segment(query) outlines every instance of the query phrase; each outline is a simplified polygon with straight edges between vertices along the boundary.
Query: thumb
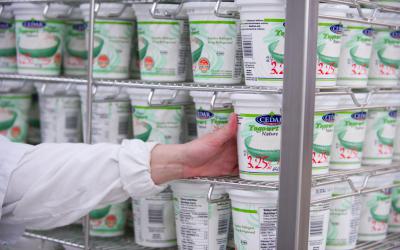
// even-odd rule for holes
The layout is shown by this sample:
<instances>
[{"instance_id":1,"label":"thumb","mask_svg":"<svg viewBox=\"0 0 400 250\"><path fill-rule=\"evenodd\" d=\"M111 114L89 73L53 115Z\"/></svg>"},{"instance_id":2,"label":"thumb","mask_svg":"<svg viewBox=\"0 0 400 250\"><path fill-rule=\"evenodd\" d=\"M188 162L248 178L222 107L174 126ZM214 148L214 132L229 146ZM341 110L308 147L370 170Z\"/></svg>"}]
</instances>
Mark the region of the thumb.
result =
<instances>
[{"instance_id":1,"label":"thumb","mask_svg":"<svg viewBox=\"0 0 400 250\"><path fill-rule=\"evenodd\" d=\"M228 124L227 124L223 127L203 137L202 140L206 143L210 144L213 146L219 147L223 145L231 139L235 137L236 136L237 126L237 115L235 114L231 114L229 120Z\"/></svg>"}]
</instances>

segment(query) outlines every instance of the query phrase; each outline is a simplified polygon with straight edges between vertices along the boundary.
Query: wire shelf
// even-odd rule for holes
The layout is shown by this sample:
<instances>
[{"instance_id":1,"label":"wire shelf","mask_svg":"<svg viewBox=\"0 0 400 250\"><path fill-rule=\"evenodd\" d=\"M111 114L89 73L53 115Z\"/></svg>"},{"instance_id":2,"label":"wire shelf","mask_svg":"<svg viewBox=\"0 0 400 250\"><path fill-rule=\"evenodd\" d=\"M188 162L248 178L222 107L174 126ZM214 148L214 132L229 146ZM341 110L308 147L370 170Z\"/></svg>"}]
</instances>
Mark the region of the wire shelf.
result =
<instances>
[{"instance_id":1,"label":"wire shelf","mask_svg":"<svg viewBox=\"0 0 400 250\"><path fill-rule=\"evenodd\" d=\"M362 242L358 243L356 248L354 249L357 250L396 250L400 249L400 233L390 233L385 240L372 242Z\"/></svg>"}]
</instances>

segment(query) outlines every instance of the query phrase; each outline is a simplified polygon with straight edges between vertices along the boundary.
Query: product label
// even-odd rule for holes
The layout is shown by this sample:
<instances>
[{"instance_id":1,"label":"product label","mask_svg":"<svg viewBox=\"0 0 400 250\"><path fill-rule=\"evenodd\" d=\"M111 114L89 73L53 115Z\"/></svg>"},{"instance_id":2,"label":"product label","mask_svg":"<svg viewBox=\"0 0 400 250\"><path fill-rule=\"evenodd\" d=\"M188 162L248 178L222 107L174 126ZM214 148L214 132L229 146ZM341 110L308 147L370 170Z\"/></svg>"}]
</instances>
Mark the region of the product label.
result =
<instances>
[{"instance_id":1,"label":"product label","mask_svg":"<svg viewBox=\"0 0 400 250\"><path fill-rule=\"evenodd\" d=\"M16 50L15 24L13 20L0 20L0 73L17 73Z\"/></svg>"},{"instance_id":2,"label":"product label","mask_svg":"<svg viewBox=\"0 0 400 250\"><path fill-rule=\"evenodd\" d=\"M312 160L313 174L323 174L328 173L328 169L329 163L331 146L334 132L334 128L335 114L333 113L316 113L314 116L314 128Z\"/></svg>"},{"instance_id":3,"label":"product label","mask_svg":"<svg viewBox=\"0 0 400 250\"><path fill-rule=\"evenodd\" d=\"M64 74L68 75L77 76L83 76L86 72L86 64L87 54L85 37L85 33L87 28L87 24L82 21L72 21L66 23L66 30L64 54L63 62L63 66Z\"/></svg>"},{"instance_id":4,"label":"product label","mask_svg":"<svg viewBox=\"0 0 400 250\"><path fill-rule=\"evenodd\" d=\"M133 22L132 38L131 53L131 78L134 79L140 79L140 63L138 45L138 40L137 23L135 19Z\"/></svg>"},{"instance_id":5,"label":"product label","mask_svg":"<svg viewBox=\"0 0 400 250\"><path fill-rule=\"evenodd\" d=\"M373 47L373 51L370 64L369 77L370 80L376 80L382 85L389 83L397 84L399 73L400 75L400 30L392 31L393 30L378 29L377 33L374 39Z\"/></svg>"},{"instance_id":6,"label":"product label","mask_svg":"<svg viewBox=\"0 0 400 250\"><path fill-rule=\"evenodd\" d=\"M352 112L337 112L336 117L333 142L331 149L331 157L330 164L340 167L355 167L360 166L361 162L362 155L363 143L365 137L366 125L366 121L367 113L363 111L356 111Z\"/></svg>"},{"instance_id":7,"label":"product label","mask_svg":"<svg viewBox=\"0 0 400 250\"><path fill-rule=\"evenodd\" d=\"M365 85L368 78L368 70L371 54L372 46L372 42L374 31L373 29L361 26L346 26L344 30L343 37L342 45L339 64L340 66L338 74L338 80L349 80L364 81Z\"/></svg>"},{"instance_id":8,"label":"product label","mask_svg":"<svg viewBox=\"0 0 400 250\"><path fill-rule=\"evenodd\" d=\"M89 213L91 229L90 234L94 236L115 236L122 235L125 230L126 220L127 206L127 202L123 202L118 204L110 205L94 210Z\"/></svg>"},{"instance_id":9,"label":"product label","mask_svg":"<svg viewBox=\"0 0 400 250\"><path fill-rule=\"evenodd\" d=\"M325 249L326 242L326 238L328 230L330 210L330 203L324 203L312 206L310 209L309 235L308 250L321 250Z\"/></svg>"},{"instance_id":10,"label":"product label","mask_svg":"<svg viewBox=\"0 0 400 250\"><path fill-rule=\"evenodd\" d=\"M395 110L390 111L380 110L371 110L368 112L367 125L366 136L364 144L363 157L363 162L368 163L386 163L390 164L392 160L393 152L393 147L396 130L396 123L397 111Z\"/></svg>"},{"instance_id":11,"label":"product label","mask_svg":"<svg viewBox=\"0 0 400 250\"><path fill-rule=\"evenodd\" d=\"M392 188L392 192L391 203L392 206L390 214L389 223L389 231L396 232L400 232L400 187L394 187L396 188ZM397 180L393 183L396 184L400 184L400 181L398 180Z\"/></svg>"},{"instance_id":12,"label":"product label","mask_svg":"<svg viewBox=\"0 0 400 250\"><path fill-rule=\"evenodd\" d=\"M242 178L277 178L279 174L280 162L281 124L280 109L270 110L269 114L238 114L238 141L239 163L240 174Z\"/></svg>"},{"instance_id":13,"label":"product label","mask_svg":"<svg viewBox=\"0 0 400 250\"><path fill-rule=\"evenodd\" d=\"M129 134L130 124L130 103L127 99L126 101L97 101L93 103L92 117L93 121L92 128L92 140L94 144L97 143L107 142L119 144L124 139L128 138ZM83 104L83 118L87 117L86 116L86 108ZM83 119L84 123L84 128L86 128L85 124L87 120Z\"/></svg>"},{"instance_id":14,"label":"product label","mask_svg":"<svg viewBox=\"0 0 400 250\"><path fill-rule=\"evenodd\" d=\"M240 81L242 77L242 53L239 21L234 20L224 21L219 21L206 20L202 21L190 21L190 28L191 50L192 54L194 79L200 81L210 81L218 79L231 79L235 81Z\"/></svg>"},{"instance_id":15,"label":"product label","mask_svg":"<svg viewBox=\"0 0 400 250\"><path fill-rule=\"evenodd\" d=\"M21 73L31 74L29 73L37 74L56 75L60 74L60 68L62 60L62 53L64 30L65 26L63 21L53 20L38 20L32 19L30 20L16 20L16 40L17 50L18 72Z\"/></svg>"},{"instance_id":16,"label":"product label","mask_svg":"<svg viewBox=\"0 0 400 250\"><path fill-rule=\"evenodd\" d=\"M172 246L176 245L176 238L175 223L173 199L171 190L168 189L155 196L141 199L133 199L135 241L138 243L150 243L163 244L166 246Z\"/></svg>"},{"instance_id":17,"label":"product label","mask_svg":"<svg viewBox=\"0 0 400 250\"><path fill-rule=\"evenodd\" d=\"M243 61L245 69L245 77L246 83L260 84L261 83L267 83L271 85L282 84L284 68L284 49L285 27L285 19L253 19L251 20L242 20L241 25L243 56Z\"/></svg>"},{"instance_id":18,"label":"product label","mask_svg":"<svg viewBox=\"0 0 400 250\"><path fill-rule=\"evenodd\" d=\"M131 53L131 49L133 26L133 21L128 21L96 20L95 29L94 46L93 50L94 56L94 77L101 77L128 78L129 76Z\"/></svg>"},{"instance_id":19,"label":"product label","mask_svg":"<svg viewBox=\"0 0 400 250\"><path fill-rule=\"evenodd\" d=\"M183 108L180 106L169 106L155 107L137 106L133 106L133 125L134 137L138 139L145 141L156 141L165 144L174 144L182 142L183 138L183 129L184 117Z\"/></svg>"},{"instance_id":20,"label":"product label","mask_svg":"<svg viewBox=\"0 0 400 250\"><path fill-rule=\"evenodd\" d=\"M195 244L197 250L220 249L226 249L229 224L231 213L230 199L216 203L208 203L206 199L202 197L179 197L175 196L174 198L176 223L179 249L184 250L191 250Z\"/></svg>"},{"instance_id":21,"label":"product label","mask_svg":"<svg viewBox=\"0 0 400 250\"><path fill-rule=\"evenodd\" d=\"M200 108L196 110L197 132L199 137L212 132L222 127L229 122L229 118L232 113L233 113L233 108L219 109L211 111L210 111L206 109Z\"/></svg>"},{"instance_id":22,"label":"product label","mask_svg":"<svg viewBox=\"0 0 400 250\"><path fill-rule=\"evenodd\" d=\"M27 136L28 124L28 114L31 102L31 94L7 94L5 95L0 95L0 134L8 138L14 142L25 142Z\"/></svg>"},{"instance_id":23,"label":"product label","mask_svg":"<svg viewBox=\"0 0 400 250\"><path fill-rule=\"evenodd\" d=\"M323 82L324 81L331 81L336 79L337 70L339 62L341 43L343 28L342 24L332 23L319 23L318 26L317 54L317 81Z\"/></svg>"},{"instance_id":24,"label":"product label","mask_svg":"<svg viewBox=\"0 0 400 250\"><path fill-rule=\"evenodd\" d=\"M173 20L169 21L138 21L138 28L139 50L141 80L153 80L166 79L176 81L184 81L186 78L186 68L185 59L189 54L189 44L188 23L184 21Z\"/></svg>"},{"instance_id":25,"label":"product label","mask_svg":"<svg viewBox=\"0 0 400 250\"><path fill-rule=\"evenodd\" d=\"M362 195L361 211L361 215L359 231L359 237L367 238L368 237L377 237L386 235L388 227L389 213L390 213L391 205L390 188L384 192L378 192L366 194Z\"/></svg>"},{"instance_id":26,"label":"product label","mask_svg":"<svg viewBox=\"0 0 400 250\"><path fill-rule=\"evenodd\" d=\"M41 135L42 142L82 142L81 116L80 105L80 100L79 96L47 96L41 95L39 103L40 107L41 127Z\"/></svg>"}]
</instances>

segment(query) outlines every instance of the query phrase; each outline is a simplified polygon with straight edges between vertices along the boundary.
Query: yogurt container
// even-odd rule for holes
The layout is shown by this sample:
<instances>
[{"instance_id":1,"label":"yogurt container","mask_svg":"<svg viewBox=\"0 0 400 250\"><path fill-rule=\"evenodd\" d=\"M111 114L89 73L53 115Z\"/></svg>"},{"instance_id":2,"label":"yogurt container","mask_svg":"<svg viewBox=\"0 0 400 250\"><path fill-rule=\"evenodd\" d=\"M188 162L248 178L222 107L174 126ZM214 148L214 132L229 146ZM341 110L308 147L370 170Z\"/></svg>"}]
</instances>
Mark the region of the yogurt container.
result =
<instances>
[{"instance_id":1,"label":"yogurt container","mask_svg":"<svg viewBox=\"0 0 400 250\"><path fill-rule=\"evenodd\" d=\"M28 113L28 126L27 143L34 145L38 145L41 141L40 120L39 103L39 99L38 95L35 91L32 95L32 100L30 109Z\"/></svg>"},{"instance_id":2,"label":"yogurt container","mask_svg":"<svg viewBox=\"0 0 400 250\"><path fill-rule=\"evenodd\" d=\"M16 29L16 39L18 74L47 75L56 76L60 74L61 70L63 43L65 28L64 21L55 19L67 14L69 7L66 5L55 3L50 4L47 17L43 16L43 11L46 5L42 3L15 3L11 5L15 15Z\"/></svg>"},{"instance_id":3,"label":"yogurt container","mask_svg":"<svg viewBox=\"0 0 400 250\"><path fill-rule=\"evenodd\" d=\"M130 68L131 52L133 25L132 21L135 17L134 13L132 8L120 3L100 3L95 25L95 32L93 53L94 63L93 75L95 78L116 79L125 79L130 77ZM88 22L89 18L89 4L85 3L80 5L85 21ZM77 47L77 52L81 54L85 60L87 57L86 47ZM86 41L88 38L88 32L86 32Z\"/></svg>"},{"instance_id":4,"label":"yogurt container","mask_svg":"<svg viewBox=\"0 0 400 250\"><path fill-rule=\"evenodd\" d=\"M400 161L400 119L397 119L396 132L394 143L393 156L393 161Z\"/></svg>"},{"instance_id":5,"label":"yogurt container","mask_svg":"<svg viewBox=\"0 0 400 250\"><path fill-rule=\"evenodd\" d=\"M220 186L215 186L212 199L218 199L218 202L212 203L207 201L207 197L210 185L206 184L200 184L180 182L175 182L171 184L173 190L178 246L179 249L226 249L230 217L231 215L231 206L229 198L224 188Z\"/></svg>"},{"instance_id":6,"label":"yogurt container","mask_svg":"<svg viewBox=\"0 0 400 250\"><path fill-rule=\"evenodd\" d=\"M376 28L376 34L373 41L373 50L370 62L370 67L368 85L379 86L395 86L399 84L400 66L400 30L391 30L387 28L378 27L380 28ZM389 13L377 13L377 21L398 24L400 24L400 15Z\"/></svg>"},{"instance_id":7,"label":"yogurt container","mask_svg":"<svg viewBox=\"0 0 400 250\"><path fill-rule=\"evenodd\" d=\"M279 177L280 163L281 123L282 118L281 111L282 96L277 94L269 94L265 95L257 94L240 94L236 93L231 95L232 102L236 113L238 117L238 126L237 137L239 164L240 178L251 180L278 181Z\"/></svg>"},{"instance_id":8,"label":"yogurt container","mask_svg":"<svg viewBox=\"0 0 400 250\"><path fill-rule=\"evenodd\" d=\"M186 132L185 129L185 115L183 103L189 103L190 101L189 93L186 91L160 90L162 89L155 90L152 100L152 104L150 106L148 102L148 97L150 93L150 89L136 89L130 88L126 90L129 93L133 110L133 132L134 138L143 140L144 141L155 141L166 144L172 144L181 143L184 141Z\"/></svg>"},{"instance_id":9,"label":"yogurt container","mask_svg":"<svg viewBox=\"0 0 400 250\"><path fill-rule=\"evenodd\" d=\"M11 80L2 80L0 83L0 135L2 135L14 142L25 142L27 137L28 129L28 114L31 103L31 97L33 89L31 84L26 84L23 82Z\"/></svg>"},{"instance_id":10,"label":"yogurt container","mask_svg":"<svg viewBox=\"0 0 400 250\"><path fill-rule=\"evenodd\" d=\"M392 193L391 200L392 198L391 204L392 208L391 209L389 221L389 227L388 231L391 232L400 232L400 186L392 188ZM394 184L400 184L400 173L396 173L394 181Z\"/></svg>"},{"instance_id":11,"label":"yogurt container","mask_svg":"<svg viewBox=\"0 0 400 250\"><path fill-rule=\"evenodd\" d=\"M363 143L365 138L367 113L365 110L353 110L349 111L342 111L336 112L334 135L331 150L331 156L329 165L329 169L334 170L343 170L356 169L361 167L361 163L363 148ZM352 99L346 95L341 98L339 107L346 107L354 105ZM361 102L366 98L366 94L362 93L358 93L354 96Z\"/></svg>"},{"instance_id":12,"label":"yogurt container","mask_svg":"<svg viewBox=\"0 0 400 250\"><path fill-rule=\"evenodd\" d=\"M367 117L367 124L366 137L364 142L362 164L391 164L393 157L393 148L396 130L397 116L397 110L392 108L381 109L369 109ZM400 102L400 95L380 94L376 94L373 98L371 104L382 103L388 105L388 107L393 104Z\"/></svg>"},{"instance_id":13,"label":"yogurt container","mask_svg":"<svg viewBox=\"0 0 400 250\"><path fill-rule=\"evenodd\" d=\"M82 12L78 7L74 7L71 14L68 19L65 23L66 27L65 35L65 39L63 63L63 71L64 75L69 76L84 76L86 73L86 60L87 54L85 36L87 25L85 21L84 23Z\"/></svg>"},{"instance_id":14,"label":"yogurt container","mask_svg":"<svg viewBox=\"0 0 400 250\"><path fill-rule=\"evenodd\" d=\"M316 81L316 86L332 86L336 85L336 80L341 50L341 42L343 30L343 25L337 21L334 21L327 19L320 18L318 25L317 50L317 58ZM344 5L326 4L319 4L319 13L322 15L328 15L340 17L346 17L346 12L349 7Z\"/></svg>"},{"instance_id":15,"label":"yogurt container","mask_svg":"<svg viewBox=\"0 0 400 250\"><path fill-rule=\"evenodd\" d=\"M34 83L39 95L39 102L41 126L41 141L51 143L78 142L82 142L82 132L80 100L77 90L68 84L50 84Z\"/></svg>"},{"instance_id":16,"label":"yogurt container","mask_svg":"<svg viewBox=\"0 0 400 250\"><path fill-rule=\"evenodd\" d=\"M15 22L13 14L10 6L3 6L3 11L0 17L0 73L17 73L16 50Z\"/></svg>"},{"instance_id":17,"label":"yogurt container","mask_svg":"<svg viewBox=\"0 0 400 250\"><path fill-rule=\"evenodd\" d=\"M92 107L92 143L101 143L105 142L119 144L125 139L130 138L131 112L130 103L128 95L122 91L117 87L112 87L98 86L96 90ZM84 130L84 134L86 134L86 86L79 86L78 88L82 104L82 117Z\"/></svg>"},{"instance_id":18,"label":"yogurt container","mask_svg":"<svg viewBox=\"0 0 400 250\"><path fill-rule=\"evenodd\" d=\"M172 191L168 188L156 196L139 199L133 199L134 223L134 230L135 242L141 246L162 248L163 247L171 247L176 246L177 240L175 226L174 208Z\"/></svg>"},{"instance_id":19,"label":"yogurt container","mask_svg":"<svg viewBox=\"0 0 400 250\"><path fill-rule=\"evenodd\" d=\"M377 2L380 5L391 7L393 7L400 8L400 1L398 0L373 0L373 2Z\"/></svg>"},{"instance_id":20,"label":"yogurt container","mask_svg":"<svg viewBox=\"0 0 400 250\"><path fill-rule=\"evenodd\" d=\"M195 103L196 111L197 133L199 137L214 131L222 127L228 123L230 115L233 113L233 109L232 104L230 98L230 93L221 92L216 95L215 103L213 108L211 108L211 101L213 96L213 92L192 91L190 94L192 96Z\"/></svg>"},{"instance_id":21,"label":"yogurt container","mask_svg":"<svg viewBox=\"0 0 400 250\"><path fill-rule=\"evenodd\" d=\"M331 201L329 223L326 247L327 250L341 250L354 249L356 245L358 233L361 209L361 197L357 195L350 197L344 198ZM347 182L342 182L334 185L333 197L342 195L352 193L353 191ZM361 188L365 177L363 176L351 176L350 178L356 188Z\"/></svg>"},{"instance_id":22,"label":"yogurt container","mask_svg":"<svg viewBox=\"0 0 400 250\"><path fill-rule=\"evenodd\" d=\"M279 0L267 1L259 0L237 0L234 2L238 5L241 21L241 30L243 54L243 60L245 76L245 81L246 85L265 86L282 86L283 82L284 64L285 18L285 0Z\"/></svg>"},{"instance_id":23,"label":"yogurt container","mask_svg":"<svg viewBox=\"0 0 400 250\"><path fill-rule=\"evenodd\" d=\"M184 8L187 12L189 20L191 48L193 68L193 77L195 83L230 84L239 84L242 80L242 63L243 65L240 31L240 20L235 18L224 18L218 17L214 14L214 10L217 0L209 1L185 1ZM232 0L223 0L220 7L220 11L224 13L228 12L237 11L237 7Z\"/></svg>"},{"instance_id":24,"label":"yogurt container","mask_svg":"<svg viewBox=\"0 0 400 250\"><path fill-rule=\"evenodd\" d=\"M385 190L378 192L363 194L361 198L361 211L360 224L358 234L358 241L377 241L385 239L386 237L391 206L391 189L385 189ZM393 180L393 176L391 174L381 175L382 176L371 177L368 183L367 188L373 188L380 187L392 184Z\"/></svg>"},{"instance_id":25,"label":"yogurt container","mask_svg":"<svg viewBox=\"0 0 400 250\"><path fill-rule=\"evenodd\" d=\"M337 85L341 86L345 86L366 87L368 79L369 64L371 56L374 30L371 25L352 22L344 22L344 27L338 72ZM361 19L356 8L350 8L347 14L352 18L360 20ZM363 8L362 11L366 16L371 16L373 11L372 9Z\"/></svg>"},{"instance_id":26,"label":"yogurt container","mask_svg":"<svg viewBox=\"0 0 400 250\"><path fill-rule=\"evenodd\" d=\"M126 219L127 202L123 202L117 204L105 206L92 211L89 214L91 228L90 233L91 236L104 237L114 237L123 235L125 231Z\"/></svg>"},{"instance_id":27,"label":"yogurt container","mask_svg":"<svg viewBox=\"0 0 400 250\"><path fill-rule=\"evenodd\" d=\"M138 44L140 64L140 76L142 80L155 81L186 81L187 70L190 70L190 63L188 59L190 56L189 39L188 24L187 17L184 11L179 14L176 19L156 19L151 16L150 11L153 3L147 3L143 4L134 4L137 17L138 40ZM176 10L177 4L159 4L157 10L160 12Z\"/></svg>"}]
</instances>

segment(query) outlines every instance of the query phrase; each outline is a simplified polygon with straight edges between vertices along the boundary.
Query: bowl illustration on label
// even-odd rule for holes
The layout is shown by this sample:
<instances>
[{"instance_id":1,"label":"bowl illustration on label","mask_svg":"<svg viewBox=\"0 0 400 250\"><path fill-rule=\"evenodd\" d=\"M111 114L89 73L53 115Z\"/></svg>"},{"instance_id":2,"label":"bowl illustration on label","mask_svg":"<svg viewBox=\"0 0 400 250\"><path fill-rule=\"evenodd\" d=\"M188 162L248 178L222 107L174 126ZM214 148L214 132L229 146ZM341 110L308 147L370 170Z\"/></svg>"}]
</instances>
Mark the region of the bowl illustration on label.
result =
<instances>
[{"instance_id":1,"label":"bowl illustration on label","mask_svg":"<svg viewBox=\"0 0 400 250\"><path fill-rule=\"evenodd\" d=\"M139 47L142 47L142 48L140 48L139 53L139 59L142 60L143 60L146 55L149 45L149 43L146 39L142 38L140 38L139 41ZM143 47L141 45L143 44Z\"/></svg>"},{"instance_id":2,"label":"bowl illustration on label","mask_svg":"<svg viewBox=\"0 0 400 250\"><path fill-rule=\"evenodd\" d=\"M265 138L261 136L260 137L256 136L250 136L246 138L245 139L244 143L247 150L250 155L264 159L268 161L279 161L280 159L280 150L278 149L265 149L265 146L267 146L271 144L269 142L264 140ZM253 145L259 145L258 149Z\"/></svg>"},{"instance_id":3,"label":"bowl illustration on label","mask_svg":"<svg viewBox=\"0 0 400 250\"><path fill-rule=\"evenodd\" d=\"M388 48L383 48L379 50L377 52L379 59L384 65L396 68L397 70L400 66L400 59L398 58L393 58L394 55L395 57L398 53L398 48L394 48L390 47Z\"/></svg>"},{"instance_id":4,"label":"bowl illustration on label","mask_svg":"<svg viewBox=\"0 0 400 250\"><path fill-rule=\"evenodd\" d=\"M350 49L350 55L353 61L358 65L362 66L369 67L369 58L366 58L358 56L358 53L360 53L359 48L360 50L359 46L357 46Z\"/></svg>"},{"instance_id":5,"label":"bowl illustration on label","mask_svg":"<svg viewBox=\"0 0 400 250\"><path fill-rule=\"evenodd\" d=\"M395 197L397 198L393 199L391 205L392 203L392 209L398 214L400 214L400 199L399 197Z\"/></svg>"},{"instance_id":6,"label":"bowl illustration on label","mask_svg":"<svg viewBox=\"0 0 400 250\"><path fill-rule=\"evenodd\" d=\"M332 146L313 144L313 151L314 151L318 153L329 155L330 155L330 151L331 147Z\"/></svg>"},{"instance_id":7,"label":"bowl illustration on label","mask_svg":"<svg viewBox=\"0 0 400 250\"><path fill-rule=\"evenodd\" d=\"M51 38L45 37L47 38L40 38L40 35L39 37L25 38L20 40L18 45L18 49L19 53L23 54L29 57L36 58L50 57L54 56L58 49L61 43L61 39L55 36L51 36Z\"/></svg>"},{"instance_id":8,"label":"bowl illustration on label","mask_svg":"<svg viewBox=\"0 0 400 250\"><path fill-rule=\"evenodd\" d=\"M92 219L100 219L105 217L109 212L111 208L111 205L108 205L108 206L98 209L94 210L89 213L89 217Z\"/></svg>"},{"instance_id":9,"label":"bowl illustration on label","mask_svg":"<svg viewBox=\"0 0 400 250\"><path fill-rule=\"evenodd\" d=\"M17 117L17 113L14 111L9 110L5 109L0 109L0 131L6 130L12 127Z\"/></svg>"},{"instance_id":10,"label":"bowl illustration on label","mask_svg":"<svg viewBox=\"0 0 400 250\"><path fill-rule=\"evenodd\" d=\"M66 46L66 50L68 54L74 57L85 59L89 58L88 57L88 54L86 48L86 43L84 38L80 39L71 39L67 41ZM98 56L100 53L104 45L104 41L103 39L99 37L95 37L94 39L93 56L94 58Z\"/></svg>"},{"instance_id":11,"label":"bowl illustration on label","mask_svg":"<svg viewBox=\"0 0 400 250\"><path fill-rule=\"evenodd\" d=\"M284 50L283 52L284 47L284 43L279 40L274 42L270 44L269 44L268 48L269 52L273 58L273 59L279 63L283 64L284 62Z\"/></svg>"},{"instance_id":12,"label":"bowl illustration on label","mask_svg":"<svg viewBox=\"0 0 400 250\"><path fill-rule=\"evenodd\" d=\"M196 48L192 53L192 59L193 63L195 63L200 59L204 45L204 42L196 37L191 39L191 45L195 48Z\"/></svg>"},{"instance_id":13,"label":"bowl illustration on label","mask_svg":"<svg viewBox=\"0 0 400 250\"><path fill-rule=\"evenodd\" d=\"M318 46L317 50L317 54L320 61L326 64L331 65L335 67L337 67L339 59L339 57L334 57L322 54L326 51L325 50L326 44L321 44L323 45Z\"/></svg>"},{"instance_id":14,"label":"bowl illustration on label","mask_svg":"<svg viewBox=\"0 0 400 250\"><path fill-rule=\"evenodd\" d=\"M384 145L391 146L395 145L394 144L394 139L392 138L388 138L384 136L384 128L382 128L377 131L377 137L380 143Z\"/></svg>"},{"instance_id":15,"label":"bowl illustration on label","mask_svg":"<svg viewBox=\"0 0 400 250\"><path fill-rule=\"evenodd\" d=\"M150 124L144 122L143 121L141 125L145 128L145 132L137 134L133 137L136 139L139 139L145 142L148 140L151 134L152 128Z\"/></svg>"},{"instance_id":16,"label":"bowl illustration on label","mask_svg":"<svg viewBox=\"0 0 400 250\"><path fill-rule=\"evenodd\" d=\"M12 57L16 56L16 48L14 47L10 47L8 48L0 48L0 57Z\"/></svg>"},{"instance_id":17,"label":"bowl illustration on label","mask_svg":"<svg viewBox=\"0 0 400 250\"><path fill-rule=\"evenodd\" d=\"M346 134L350 132L347 131L343 131L338 133L338 138L340 142L340 144L344 147L348 149L357 150L355 151L361 152L362 150L363 144L362 140L361 142L352 142L345 139Z\"/></svg>"},{"instance_id":18,"label":"bowl illustration on label","mask_svg":"<svg viewBox=\"0 0 400 250\"><path fill-rule=\"evenodd\" d=\"M376 204L370 208L370 212L372 216L376 221L381 222L387 223L389 219L389 212L390 206L388 209L387 206L385 203L390 197L383 196L379 196L378 195Z\"/></svg>"}]
</instances>

